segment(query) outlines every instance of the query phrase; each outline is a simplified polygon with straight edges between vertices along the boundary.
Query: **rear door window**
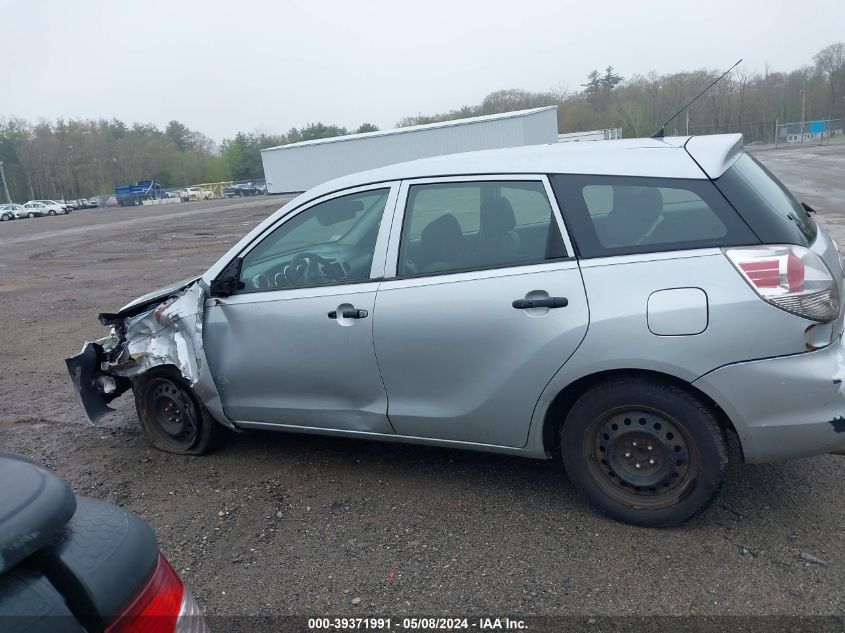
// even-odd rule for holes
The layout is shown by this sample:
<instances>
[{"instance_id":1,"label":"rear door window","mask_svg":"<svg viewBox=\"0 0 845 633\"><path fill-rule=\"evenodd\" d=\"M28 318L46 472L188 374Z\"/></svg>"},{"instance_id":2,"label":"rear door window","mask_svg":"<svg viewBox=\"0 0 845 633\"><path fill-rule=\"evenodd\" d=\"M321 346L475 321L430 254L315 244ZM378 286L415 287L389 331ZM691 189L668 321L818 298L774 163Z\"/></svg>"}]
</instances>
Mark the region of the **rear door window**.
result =
<instances>
[{"instance_id":1,"label":"rear door window","mask_svg":"<svg viewBox=\"0 0 845 633\"><path fill-rule=\"evenodd\" d=\"M555 193L582 257L595 257L698 248L752 244L760 241L709 181L603 176L558 175L551 177Z\"/></svg>"},{"instance_id":2,"label":"rear door window","mask_svg":"<svg viewBox=\"0 0 845 633\"><path fill-rule=\"evenodd\" d=\"M567 256L543 183L539 181L470 181L411 185L408 192L398 266L399 276L453 272L468 270L533 264Z\"/></svg>"}]
</instances>

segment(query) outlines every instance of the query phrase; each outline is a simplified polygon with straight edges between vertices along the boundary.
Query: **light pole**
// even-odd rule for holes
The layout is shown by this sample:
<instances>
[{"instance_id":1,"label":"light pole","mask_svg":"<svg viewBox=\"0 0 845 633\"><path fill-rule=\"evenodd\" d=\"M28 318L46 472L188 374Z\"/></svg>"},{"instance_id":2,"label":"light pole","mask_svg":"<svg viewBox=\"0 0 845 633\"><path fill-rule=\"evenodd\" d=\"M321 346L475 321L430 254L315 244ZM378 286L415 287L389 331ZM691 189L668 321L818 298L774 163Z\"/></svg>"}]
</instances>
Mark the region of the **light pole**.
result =
<instances>
[{"instance_id":1,"label":"light pole","mask_svg":"<svg viewBox=\"0 0 845 633\"><path fill-rule=\"evenodd\" d=\"M3 167L3 161L0 161L0 178L2 181L3 186L7 203L11 204L12 202L10 197Z\"/></svg>"},{"instance_id":2,"label":"light pole","mask_svg":"<svg viewBox=\"0 0 845 633\"><path fill-rule=\"evenodd\" d=\"M806 92L803 88L799 92L801 95L801 142L804 143L805 114L805 104Z\"/></svg>"}]
</instances>

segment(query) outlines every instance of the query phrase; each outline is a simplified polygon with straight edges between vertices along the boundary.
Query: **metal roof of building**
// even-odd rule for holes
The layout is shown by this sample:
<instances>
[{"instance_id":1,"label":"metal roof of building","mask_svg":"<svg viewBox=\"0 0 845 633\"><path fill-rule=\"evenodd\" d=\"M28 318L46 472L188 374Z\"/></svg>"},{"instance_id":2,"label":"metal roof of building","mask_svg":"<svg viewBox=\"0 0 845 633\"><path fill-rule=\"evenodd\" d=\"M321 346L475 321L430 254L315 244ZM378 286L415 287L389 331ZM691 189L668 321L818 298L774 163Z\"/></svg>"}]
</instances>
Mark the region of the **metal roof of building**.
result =
<instances>
[{"instance_id":1,"label":"metal roof of building","mask_svg":"<svg viewBox=\"0 0 845 633\"><path fill-rule=\"evenodd\" d=\"M396 135L455 126L475 124L498 120L528 116L541 112L556 109L556 105L502 113L437 122L426 124L361 133L350 134L327 138L310 140L262 149L261 152L289 149L312 145L350 141L378 137Z\"/></svg>"}]
</instances>

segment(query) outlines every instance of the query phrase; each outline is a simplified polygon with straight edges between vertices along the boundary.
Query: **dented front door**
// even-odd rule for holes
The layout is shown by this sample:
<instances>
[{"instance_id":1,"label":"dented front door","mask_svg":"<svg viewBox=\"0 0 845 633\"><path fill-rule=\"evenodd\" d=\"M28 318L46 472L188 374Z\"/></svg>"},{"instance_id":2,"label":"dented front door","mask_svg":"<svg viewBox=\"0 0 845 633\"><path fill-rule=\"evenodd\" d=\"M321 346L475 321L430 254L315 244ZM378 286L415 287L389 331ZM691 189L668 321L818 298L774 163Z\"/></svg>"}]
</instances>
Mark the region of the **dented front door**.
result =
<instances>
[{"instance_id":1,"label":"dented front door","mask_svg":"<svg viewBox=\"0 0 845 633\"><path fill-rule=\"evenodd\" d=\"M206 305L204 331L206 354L227 416L239 424L280 425L386 433L393 432L386 417L387 399L374 356L371 321L377 281L358 285L316 289L304 289L231 297L218 301L212 300Z\"/></svg>"}]
</instances>

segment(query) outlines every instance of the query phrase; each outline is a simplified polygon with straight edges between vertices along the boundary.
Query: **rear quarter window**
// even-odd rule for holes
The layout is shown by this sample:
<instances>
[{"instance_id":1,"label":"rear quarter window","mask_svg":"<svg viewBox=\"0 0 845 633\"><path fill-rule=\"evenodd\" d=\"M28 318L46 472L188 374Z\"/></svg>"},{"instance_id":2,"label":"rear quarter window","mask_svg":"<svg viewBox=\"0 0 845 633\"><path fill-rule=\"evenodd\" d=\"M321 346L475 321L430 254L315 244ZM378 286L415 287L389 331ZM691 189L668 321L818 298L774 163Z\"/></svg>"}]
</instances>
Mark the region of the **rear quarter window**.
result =
<instances>
[{"instance_id":1,"label":"rear quarter window","mask_svg":"<svg viewBox=\"0 0 845 633\"><path fill-rule=\"evenodd\" d=\"M555 193L582 257L596 257L700 248L743 245L760 243L756 236L710 181L628 177L565 175L553 175L551 179Z\"/></svg>"},{"instance_id":2,"label":"rear quarter window","mask_svg":"<svg viewBox=\"0 0 845 633\"><path fill-rule=\"evenodd\" d=\"M817 233L816 225L789 189L755 158L747 153L743 153L733 164L715 183L720 190L764 243L785 243L807 246L814 241Z\"/></svg>"}]
</instances>

